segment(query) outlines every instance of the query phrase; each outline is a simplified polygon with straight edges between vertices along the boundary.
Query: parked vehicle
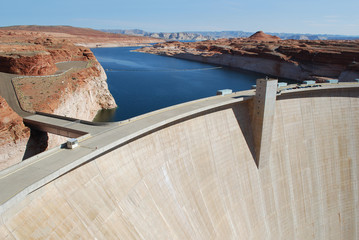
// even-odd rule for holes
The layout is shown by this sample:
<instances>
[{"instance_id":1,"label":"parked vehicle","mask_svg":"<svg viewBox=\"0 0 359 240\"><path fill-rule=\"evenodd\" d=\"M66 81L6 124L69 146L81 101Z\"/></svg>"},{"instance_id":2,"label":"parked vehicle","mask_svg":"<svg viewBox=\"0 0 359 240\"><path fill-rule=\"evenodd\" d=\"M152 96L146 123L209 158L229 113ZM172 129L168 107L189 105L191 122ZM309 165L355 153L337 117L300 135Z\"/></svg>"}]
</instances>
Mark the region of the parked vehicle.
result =
<instances>
[{"instance_id":1,"label":"parked vehicle","mask_svg":"<svg viewBox=\"0 0 359 240\"><path fill-rule=\"evenodd\" d=\"M68 138L66 145L68 149L72 149L77 147L78 145L78 140L75 138L70 138L69 140Z\"/></svg>"}]
</instances>

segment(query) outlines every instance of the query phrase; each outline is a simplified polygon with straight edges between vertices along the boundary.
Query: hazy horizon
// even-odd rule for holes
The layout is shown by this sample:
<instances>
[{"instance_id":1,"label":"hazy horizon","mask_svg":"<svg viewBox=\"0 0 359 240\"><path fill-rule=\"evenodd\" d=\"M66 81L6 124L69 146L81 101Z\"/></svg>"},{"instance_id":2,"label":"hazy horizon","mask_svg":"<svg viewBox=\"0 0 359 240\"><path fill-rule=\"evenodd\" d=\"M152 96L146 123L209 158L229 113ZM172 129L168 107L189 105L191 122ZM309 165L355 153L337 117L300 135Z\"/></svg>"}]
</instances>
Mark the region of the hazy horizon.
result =
<instances>
[{"instance_id":1,"label":"hazy horizon","mask_svg":"<svg viewBox=\"0 0 359 240\"><path fill-rule=\"evenodd\" d=\"M234 31L255 32L259 30L276 33L315 34L325 34L355 36L359 36L359 18L356 11L359 7L359 0L329 1L319 0L315 1L303 0L299 2L291 2L283 0L274 0L270 1L260 0L246 1L224 0L220 2L211 0L199 0L195 1L185 0L178 2L170 2L163 0L146 1L142 0L125 1L107 0L100 2L92 0L77 0L50 1L40 0L34 2L22 0L15 0L2 2L2 8L7 10L0 15L0 26L25 25L65 25L98 29L139 29L149 32L187 32L210 31Z\"/></svg>"},{"instance_id":2,"label":"hazy horizon","mask_svg":"<svg viewBox=\"0 0 359 240\"><path fill-rule=\"evenodd\" d=\"M157 31L152 33L178 33L182 32L189 33L194 32L192 33L209 32L250 32L254 33L263 30L259 29L254 31L233 30L219 30L205 31L201 30L197 31ZM290 34L297 35L295 34L302 35L335 35L342 36L355 37L359 37L359 33L356 35L335 34L321 33L306 33L300 32L302 33L296 32L273 32L263 31L263 32L268 34L269 33L286 34ZM152 32L137 28L105 28L101 29L99 28L94 30L141 30L147 32Z\"/></svg>"}]
</instances>

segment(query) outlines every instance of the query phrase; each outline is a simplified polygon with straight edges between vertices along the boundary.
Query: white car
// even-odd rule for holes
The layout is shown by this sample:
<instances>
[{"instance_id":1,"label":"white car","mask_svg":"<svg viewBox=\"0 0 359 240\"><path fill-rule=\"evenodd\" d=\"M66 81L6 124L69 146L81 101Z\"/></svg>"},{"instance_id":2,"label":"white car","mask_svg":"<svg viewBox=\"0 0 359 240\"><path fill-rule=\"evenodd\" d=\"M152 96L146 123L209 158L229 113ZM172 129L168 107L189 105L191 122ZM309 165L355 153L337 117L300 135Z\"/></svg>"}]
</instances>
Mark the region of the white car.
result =
<instances>
[{"instance_id":1,"label":"white car","mask_svg":"<svg viewBox=\"0 0 359 240\"><path fill-rule=\"evenodd\" d=\"M68 149L72 149L77 147L78 145L78 140L75 138L70 138L69 140L68 138L66 145Z\"/></svg>"}]
</instances>

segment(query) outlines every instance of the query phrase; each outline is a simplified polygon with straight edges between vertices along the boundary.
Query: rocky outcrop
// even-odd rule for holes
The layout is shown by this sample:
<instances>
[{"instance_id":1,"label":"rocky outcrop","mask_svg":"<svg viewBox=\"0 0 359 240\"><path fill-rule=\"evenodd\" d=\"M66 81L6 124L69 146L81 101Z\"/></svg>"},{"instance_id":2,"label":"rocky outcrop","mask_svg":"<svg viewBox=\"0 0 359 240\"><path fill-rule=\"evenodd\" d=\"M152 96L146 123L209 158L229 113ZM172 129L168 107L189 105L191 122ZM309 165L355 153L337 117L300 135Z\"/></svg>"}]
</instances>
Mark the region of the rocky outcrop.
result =
<instances>
[{"instance_id":1,"label":"rocky outcrop","mask_svg":"<svg viewBox=\"0 0 359 240\"><path fill-rule=\"evenodd\" d=\"M13 53L3 53L0 57L0 71L3 72L16 74L23 75L46 75L53 74L58 70L49 52L21 52L17 53L11 52Z\"/></svg>"},{"instance_id":2,"label":"rocky outcrop","mask_svg":"<svg viewBox=\"0 0 359 240\"><path fill-rule=\"evenodd\" d=\"M269 34L265 34L263 31L259 31L255 33L248 38L249 40L262 41L275 41L282 40L279 37L270 35Z\"/></svg>"},{"instance_id":3,"label":"rocky outcrop","mask_svg":"<svg viewBox=\"0 0 359 240\"><path fill-rule=\"evenodd\" d=\"M0 96L0 170L4 169L21 161L23 156L25 152L27 143L30 136L30 129L24 126L22 118L11 109L5 100L5 99Z\"/></svg>"},{"instance_id":4,"label":"rocky outcrop","mask_svg":"<svg viewBox=\"0 0 359 240\"><path fill-rule=\"evenodd\" d=\"M55 63L67 61L82 61L95 60L93 53L88 48L76 46L67 41L55 39L56 38L45 38L37 37L32 39L26 39L26 44L4 44L0 46L0 71L3 72L21 75L32 76L52 75L58 70Z\"/></svg>"},{"instance_id":5,"label":"rocky outcrop","mask_svg":"<svg viewBox=\"0 0 359 240\"><path fill-rule=\"evenodd\" d=\"M107 83L107 77L104 70L100 64L96 62L96 64L92 67L73 73L68 81L75 81L76 83L71 85L61 96L56 107L53 112L49 109L44 110L51 113L52 113L69 117L82 119L92 121L99 109L107 109L114 108L117 106L113 97L109 91Z\"/></svg>"},{"instance_id":6,"label":"rocky outcrop","mask_svg":"<svg viewBox=\"0 0 359 240\"><path fill-rule=\"evenodd\" d=\"M44 112L74 118L92 121L99 110L113 108L117 106L114 99L108 89L107 77L101 65L96 61L92 61L91 66L80 69L74 69L60 76L32 77L13 79L13 82L22 107L25 110L31 112ZM64 138L53 135L49 135L48 140L48 148L51 148L64 142Z\"/></svg>"},{"instance_id":7,"label":"rocky outcrop","mask_svg":"<svg viewBox=\"0 0 359 240\"><path fill-rule=\"evenodd\" d=\"M185 43L181 42L169 42L143 48L137 51L167 56L171 56L191 60L223 65L261 73L268 75L302 81L308 79L315 79L338 78L342 81L352 81L359 72L359 64L355 61L359 55L359 41L319 41L281 40L276 37L272 37L262 32L258 32L250 38L220 39L211 41Z\"/></svg>"},{"instance_id":8,"label":"rocky outcrop","mask_svg":"<svg viewBox=\"0 0 359 240\"><path fill-rule=\"evenodd\" d=\"M22 109L31 112L37 111L49 113L92 121L98 110L105 108L115 108L116 104L109 90L106 82L107 78L103 69L96 59L90 49L76 45L65 39L55 38L46 36L42 33L33 33L17 31L6 32L0 30L0 71L17 74L22 76L13 76L12 82ZM47 149L51 148L64 142L65 138L50 134L35 131L31 131L31 137L29 128L24 128L22 118L15 114L7 104L0 102L0 169L12 165ZM26 135L20 135L22 130ZM0 89L0 94L5 89Z\"/></svg>"},{"instance_id":9,"label":"rocky outcrop","mask_svg":"<svg viewBox=\"0 0 359 240\"><path fill-rule=\"evenodd\" d=\"M104 70L100 64L96 63L93 67L84 69L71 75L71 77L67 80L77 82L66 91L66 89L56 103L56 106L52 105L53 108L42 109L42 111L68 117L92 121L99 110L114 108L117 106L115 101L108 89L107 81L107 77ZM67 138L52 134L48 134L48 149L59 145L65 142Z\"/></svg>"},{"instance_id":10,"label":"rocky outcrop","mask_svg":"<svg viewBox=\"0 0 359 240\"><path fill-rule=\"evenodd\" d=\"M87 120L91 121L98 110L117 107L115 101L110 93L106 82L107 78L102 66L96 61L92 61L88 67L70 69L65 73L57 75L30 77L21 77L12 79L22 109L29 112L37 112L54 113L59 115ZM86 64L87 62L72 63L73 66Z\"/></svg>"}]
</instances>

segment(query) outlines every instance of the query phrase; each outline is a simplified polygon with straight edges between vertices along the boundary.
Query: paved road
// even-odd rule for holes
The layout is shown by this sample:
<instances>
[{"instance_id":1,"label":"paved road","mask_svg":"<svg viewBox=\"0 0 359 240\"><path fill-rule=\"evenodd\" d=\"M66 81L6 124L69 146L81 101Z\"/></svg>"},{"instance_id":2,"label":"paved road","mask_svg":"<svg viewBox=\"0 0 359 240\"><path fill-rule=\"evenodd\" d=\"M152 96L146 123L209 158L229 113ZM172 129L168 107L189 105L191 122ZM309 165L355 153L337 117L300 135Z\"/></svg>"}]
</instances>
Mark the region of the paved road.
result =
<instances>
[{"instance_id":1,"label":"paved road","mask_svg":"<svg viewBox=\"0 0 359 240\"><path fill-rule=\"evenodd\" d=\"M13 78L19 75L4 73L0 72L0 94L7 102L11 108L21 116L24 117L32 115L32 113L26 112L21 109L19 102L16 96L16 94L14 88L12 84L12 78Z\"/></svg>"},{"instance_id":2,"label":"paved road","mask_svg":"<svg viewBox=\"0 0 359 240\"><path fill-rule=\"evenodd\" d=\"M54 74L57 74L70 69L73 68L77 68L82 69L87 67L88 62L84 61L67 61L69 62L65 62L57 63L56 65L59 70Z\"/></svg>"}]
</instances>

